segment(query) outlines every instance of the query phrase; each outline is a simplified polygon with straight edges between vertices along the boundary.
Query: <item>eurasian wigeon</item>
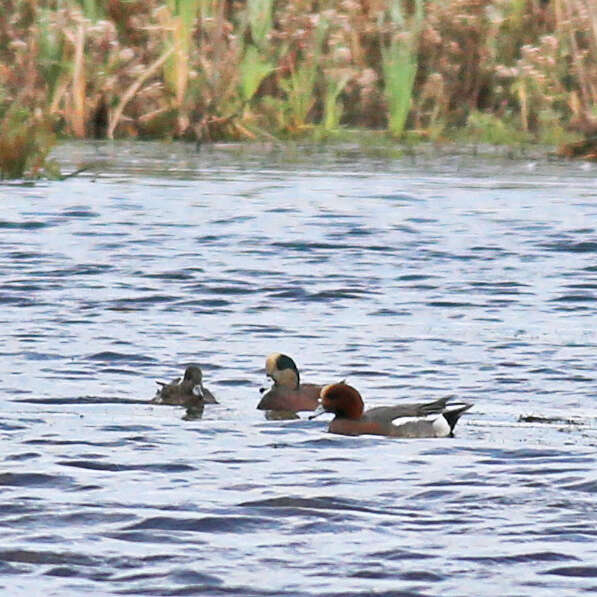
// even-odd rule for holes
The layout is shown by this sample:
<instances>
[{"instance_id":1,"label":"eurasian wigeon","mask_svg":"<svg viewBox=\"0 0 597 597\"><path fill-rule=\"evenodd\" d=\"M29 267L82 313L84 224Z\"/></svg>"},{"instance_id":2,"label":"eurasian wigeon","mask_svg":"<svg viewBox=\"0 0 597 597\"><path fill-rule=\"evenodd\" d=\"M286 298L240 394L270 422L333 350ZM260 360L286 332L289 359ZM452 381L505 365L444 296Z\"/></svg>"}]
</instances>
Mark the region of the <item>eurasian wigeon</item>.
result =
<instances>
[{"instance_id":1,"label":"eurasian wigeon","mask_svg":"<svg viewBox=\"0 0 597 597\"><path fill-rule=\"evenodd\" d=\"M324 386L321 392L321 405L311 419L325 412L330 412L336 415L329 425L328 432L346 435L372 434L403 438L452 437L454 428L460 416L473 405L469 403L448 404L448 398L443 398L433 402L404 404L390 407L375 407L364 412L364 405L360 393L353 387L343 382ZM419 420L405 422L399 425L392 424L396 418L415 417ZM440 415L430 420L421 418L436 414Z\"/></svg>"},{"instance_id":2,"label":"eurasian wigeon","mask_svg":"<svg viewBox=\"0 0 597 597\"><path fill-rule=\"evenodd\" d=\"M307 383L300 383L300 377L298 369L292 358L280 353L273 353L266 358L266 373L274 382L271 388L264 393L257 407L261 410L292 411L291 412L315 410L319 403L319 398L322 386L317 384Z\"/></svg>"},{"instance_id":3,"label":"eurasian wigeon","mask_svg":"<svg viewBox=\"0 0 597 597\"><path fill-rule=\"evenodd\" d=\"M157 381L156 383L160 386L151 402L162 404L190 406L197 408L199 404L213 403L217 405L217 401L211 392L203 386L202 375L201 369L198 366L192 365L186 368L182 381L178 378L169 383Z\"/></svg>"}]
</instances>

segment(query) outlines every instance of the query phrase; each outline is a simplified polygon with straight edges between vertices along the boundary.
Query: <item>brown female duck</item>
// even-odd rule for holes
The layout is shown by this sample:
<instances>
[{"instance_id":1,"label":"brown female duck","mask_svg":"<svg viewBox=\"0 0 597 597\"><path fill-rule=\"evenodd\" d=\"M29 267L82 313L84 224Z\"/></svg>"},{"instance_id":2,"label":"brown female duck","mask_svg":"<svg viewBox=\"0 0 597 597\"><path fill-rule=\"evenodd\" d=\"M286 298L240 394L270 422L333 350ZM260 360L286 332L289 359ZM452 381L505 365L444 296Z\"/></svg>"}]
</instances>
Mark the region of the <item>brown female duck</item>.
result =
<instances>
[{"instance_id":1,"label":"brown female duck","mask_svg":"<svg viewBox=\"0 0 597 597\"><path fill-rule=\"evenodd\" d=\"M186 368L182 381L178 378L169 383L157 381L159 387L152 402L162 404L190 406L200 403L206 404L211 403L218 403L213 395L203 384L201 369L195 365L191 365Z\"/></svg>"}]
</instances>

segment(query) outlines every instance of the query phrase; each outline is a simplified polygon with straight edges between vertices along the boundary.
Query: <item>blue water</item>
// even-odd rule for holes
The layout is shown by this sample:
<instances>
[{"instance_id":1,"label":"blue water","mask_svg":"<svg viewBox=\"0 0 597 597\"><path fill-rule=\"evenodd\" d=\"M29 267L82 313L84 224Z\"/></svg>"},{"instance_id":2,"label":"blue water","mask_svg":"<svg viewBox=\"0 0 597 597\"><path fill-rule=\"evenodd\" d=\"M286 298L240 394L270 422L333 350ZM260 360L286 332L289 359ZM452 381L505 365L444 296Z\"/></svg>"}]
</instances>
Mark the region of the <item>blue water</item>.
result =
<instances>
[{"instance_id":1,"label":"blue water","mask_svg":"<svg viewBox=\"0 0 597 597\"><path fill-rule=\"evenodd\" d=\"M0 590L10 595L342 595L575 596L597 592L597 167L574 162L428 152L413 159L350 147L214 146L196 152L193 146L148 144L73 144L60 146L56 154L66 172L88 162L89 170L66 181L0 185L0 400ZM277 350L295 357L305 381L324 383L345 379L360 390L369 406L455 395L476 405L459 422L454 439L410 440L329 435L326 420L270 421L257 409L266 355ZM184 408L149 404L158 380L177 378L189 362L202 365L205 383L221 404L207 406L201 419L183 421Z\"/></svg>"}]
</instances>

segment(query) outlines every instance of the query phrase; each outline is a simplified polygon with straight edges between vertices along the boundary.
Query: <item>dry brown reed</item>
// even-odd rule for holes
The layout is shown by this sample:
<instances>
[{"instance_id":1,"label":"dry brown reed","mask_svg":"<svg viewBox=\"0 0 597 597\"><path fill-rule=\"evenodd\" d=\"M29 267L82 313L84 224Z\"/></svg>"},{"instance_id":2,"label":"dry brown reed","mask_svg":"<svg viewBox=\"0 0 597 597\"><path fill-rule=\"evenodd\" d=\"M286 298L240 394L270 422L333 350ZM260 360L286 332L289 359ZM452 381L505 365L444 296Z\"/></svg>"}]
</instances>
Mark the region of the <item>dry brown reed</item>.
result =
<instances>
[{"instance_id":1,"label":"dry brown reed","mask_svg":"<svg viewBox=\"0 0 597 597\"><path fill-rule=\"evenodd\" d=\"M251 137L301 135L350 127L392 129L393 113L403 122L393 131L440 140L473 126L479 139L499 121L504 131L522 131L528 140L558 142L572 130L597 131L597 6L593 0L450 0L425 2L405 0L284 1L252 0L241 2L218 0L113 0L109 2L6 0L0 12L0 118L15 104L57 117L57 133L70 136L183 138L203 140ZM395 76L397 68L414 63L413 78ZM388 52L397 50L393 63Z\"/></svg>"}]
</instances>

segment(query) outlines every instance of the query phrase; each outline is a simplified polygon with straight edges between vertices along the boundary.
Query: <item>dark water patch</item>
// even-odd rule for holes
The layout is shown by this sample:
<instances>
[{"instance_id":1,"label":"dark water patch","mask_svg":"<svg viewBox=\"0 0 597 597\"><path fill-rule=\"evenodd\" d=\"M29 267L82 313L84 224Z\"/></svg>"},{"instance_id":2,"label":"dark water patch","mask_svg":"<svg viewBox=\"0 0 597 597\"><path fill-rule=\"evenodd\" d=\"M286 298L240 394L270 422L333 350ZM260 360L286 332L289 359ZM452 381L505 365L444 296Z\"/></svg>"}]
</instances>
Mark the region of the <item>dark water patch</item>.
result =
<instances>
[{"instance_id":1,"label":"dark water patch","mask_svg":"<svg viewBox=\"0 0 597 597\"><path fill-rule=\"evenodd\" d=\"M23 425L13 423L3 422L0 421L0 431L16 431L23 430L27 428Z\"/></svg>"},{"instance_id":2,"label":"dark water patch","mask_svg":"<svg viewBox=\"0 0 597 597\"><path fill-rule=\"evenodd\" d=\"M265 335L275 334L279 335L283 333L284 329L276 325L254 324L239 323L231 325L238 333L261 334L267 334Z\"/></svg>"},{"instance_id":3,"label":"dark water patch","mask_svg":"<svg viewBox=\"0 0 597 597\"><path fill-rule=\"evenodd\" d=\"M281 285L274 288L264 288L263 291L267 292L269 297L274 298L282 298L301 299L299 300L307 299L310 295L301 285L285 286Z\"/></svg>"},{"instance_id":4,"label":"dark water patch","mask_svg":"<svg viewBox=\"0 0 597 597\"><path fill-rule=\"evenodd\" d=\"M23 357L28 360L35 361L46 361L60 359L64 359L64 356L56 353L45 353L33 351L23 351Z\"/></svg>"},{"instance_id":5,"label":"dark water patch","mask_svg":"<svg viewBox=\"0 0 597 597\"><path fill-rule=\"evenodd\" d=\"M535 415L521 415L517 418L519 422L534 423L560 424L575 425L583 425L583 422L568 418L554 417L546 417Z\"/></svg>"},{"instance_id":6,"label":"dark water patch","mask_svg":"<svg viewBox=\"0 0 597 597\"><path fill-rule=\"evenodd\" d=\"M247 458L237 457L232 456L227 458L222 457L216 458L210 458L208 461L223 464L250 464L255 463L255 464L268 462L264 459L251 458Z\"/></svg>"},{"instance_id":7,"label":"dark water patch","mask_svg":"<svg viewBox=\"0 0 597 597\"><path fill-rule=\"evenodd\" d=\"M386 550L374 552L369 555L370 558L391 561L413 560L426 559L434 559L439 556L419 551L415 551L404 549L393 549L389 550Z\"/></svg>"},{"instance_id":8,"label":"dark water patch","mask_svg":"<svg viewBox=\"0 0 597 597\"><path fill-rule=\"evenodd\" d=\"M510 257L516 254L506 250L501 247L493 246L473 246L469 248L471 252L475 252L490 253L498 257Z\"/></svg>"},{"instance_id":9,"label":"dark water patch","mask_svg":"<svg viewBox=\"0 0 597 597\"><path fill-rule=\"evenodd\" d=\"M254 388L253 382L244 378L239 378L235 379L231 378L229 379L218 379L217 383L218 386L231 387L249 387ZM255 392L255 399L258 400L258 396Z\"/></svg>"},{"instance_id":10,"label":"dark water patch","mask_svg":"<svg viewBox=\"0 0 597 597\"><path fill-rule=\"evenodd\" d=\"M164 516L152 517L124 528L124 531L154 530L163 531L186 531L204 533L248 533L261 530L273 528L278 524L270 518L231 516L209 516L198 518L179 518Z\"/></svg>"},{"instance_id":11,"label":"dark water patch","mask_svg":"<svg viewBox=\"0 0 597 597\"><path fill-rule=\"evenodd\" d=\"M148 432L150 433L155 431L155 428L150 426L145 425L133 424L128 425L110 425L104 426L98 429L101 431L116 433L141 433Z\"/></svg>"},{"instance_id":12,"label":"dark water patch","mask_svg":"<svg viewBox=\"0 0 597 597\"><path fill-rule=\"evenodd\" d=\"M464 561L469 561L479 563L506 564L513 564L537 562L572 561L578 560L578 557L558 552L544 551L524 553L513 555L489 556L461 556L457 559Z\"/></svg>"},{"instance_id":13,"label":"dark water patch","mask_svg":"<svg viewBox=\"0 0 597 597\"><path fill-rule=\"evenodd\" d=\"M391 227L393 228L392 229L399 233L410 234L414 235L419 233L419 231L414 227L409 226L405 225L395 225Z\"/></svg>"},{"instance_id":14,"label":"dark water patch","mask_svg":"<svg viewBox=\"0 0 597 597\"><path fill-rule=\"evenodd\" d=\"M43 573L44 575L49 576L61 577L65 578L78 577L82 574L80 568L76 568L65 566L58 566L50 569Z\"/></svg>"},{"instance_id":15,"label":"dark water patch","mask_svg":"<svg viewBox=\"0 0 597 597\"><path fill-rule=\"evenodd\" d=\"M501 282L485 282L476 281L470 282L470 286L476 289L490 293L497 294L513 294L517 295L526 294L530 295L535 293L530 290L527 292L523 292L522 289L530 288L529 285L516 282L507 281Z\"/></svg>"},{"instance_id":16,"label":"dark water patch","mask_svg":"<svg viewBox=\"0 0 597 597\"><path fill-rule=\"evenodd\" d=\"M76 440L70 439L57 439L46 438L42 439L38 439L24 440L23 443L27 445L49 445L56 446L85 445L99 447L105 447L109 448L113 447L117 447L125 445L125 441L120 439L115 441L97 441L81 439Z\"/></svg>"},{"instance_id":17,"label":"dark water patch","mask_svg":"<svg viewBox=\"0 0 597 597\"><path fill-rule=\"evenodd\" d=\"M100 216L99 212L94 211L90 208L85 206L79 207L73 207L66 209L62 211L62 215L73 218L85 218L83 219L91 218L95 218Z\"/></svg>"},{"instance_id":18,"label":"dark water patch","mask_svg":"<svg viewBox=\"0 0 597 597\"><path fill-rule=\"evenodd\" d=\"M9 575L26 574L30 572L29 567L23 566L16 566L12 565L7 562L0 561L0 574L8 576ZM0 584L0 588L6 589L8 587ZM4 579L5 582L8 579ZM6 583L7 586L10 583Z\"/></svg>"},{"instance_id":19,"label":"dark water patch","mask_svg":"<svg viewBox=\"0 0 597 597\"><path fill-rule=\"evenodd\" d=\"M155 294L152 295L141 295L136 297L124 298L115 300L108 303L106 308L113 309L129 309L133 306L137 306L142 307L146 305L150 305L171 302L177 299L171 295Z\"/></svg>"},{"instance_id":20,"label":"dark water patch","mask_svg":"<svg viewBox=\"0 0 597 597\"><path fill-rule=\"evenodd\" d=\"M438 499L442 500L455 495L456 492L448 490L430 490L428 491L424 491L414 495L412 499L429 500L434 500Z\"/></svg>"},{"instance_id":21,"label":"dark water patch","mask_svg":"<svg viewBox=\"0 0 597 597\"><path fill-rule=\"evenodd\" d=\"M315 293L313 293L308 296L308 300L313 301L322 301L346 299L357 299L361 298L365 295L372 294L379 294L376 292L359 289L355 289L353 286L348 288L341 288L325 290Z\"/></svg>"},{"instance_id":22,"label":"dark water patch","mask_svg":"<svg viewBox=\"0 0 597 597\"><path fill-rule=\"evenodd\" d=\"M168 532L156 532L155 528L146 532L140 531L122 531L105 533L106 537L122 541L136 543L164 544L181 545L187 545L187 538L176 536Z\"/></svg>"},{"instance_id":23,"label":"dark water patch","mask_svg":"<svg viewBox=\"0 0 597 597\"><path fill-rule=\"evenodd\" d=\"M555 381L569 381L577 383L590 383L594 381L594 378L581 375L564 375L560 376L554 376L552 379Z\"/></svg>"},{"instance_id":24,"label":"dark water patch","mask_svg":"<svg viewBox=\"0 0 597 597\"><path fill-rule=\"evenodd\" d=\"M151 404L148 399L133 399L109 396L85 396L83 397L37 398L25 398L13 399L12 402L22 403L56 405L84 405L107 404ZM105 371L115 371L112 369L102 369ZM116 370L120 373L127 372L120 370ZM129 372L132 374L135 372Z\"/></svg>"},{"instance_id":25,"label":"dark water patch","mask_svg":"<svg viewBox=\"0 0 597 597\"><path fill-rule=\"evenodd\" d=\"M43 302L32 299L28 297L20 296L16 296L4 294L0 294L0 304L7 305L14 305L20 307L29 307L38 306L44 304Z\"/></svg>"},{"instance_id":26,"label":"dark water patch","mask_svg":"<svg viewBox=\"0 0 597 597\"><path fill-rule=\"evenodd\" d=\"M140 271L135 273L135 275L151 279L166 280L166 281L173 280L182 280L184 281L193 280L196 278L195 273L204 271L198 268L191 271L187 270L167 271L162 272L158 273L148 273Z\"/></svg>"},{"instance_id":27,"label":"dark water patch","mask_svg":"<svg viewBox=\"0 0 597 597\"><path fill-rule=\"evenodd\" d=\"M209 584L194 584L179 588L162 588L145 586L138 589L133 588L115 591L115 594L122 595L145 595L151 597L185 597L191 595L199 595L209 597L220 597L223 595L227 595L247 597L280 597L282 594L285 597L316 597L315 595L303 592L288 590L282 592L265 589L260 590L253 587L243 585L226 587L216 586L212 586ZM425 597L421 595L417 597Z\"/></svg>"},{"instance_id":28,"label":"dark water patch","mask_svg":"<svg viewBox=\"0 0 597 597\"><path fill-rule=\"evenodd\" d=\"M396 280L401 281L418 281L427 280L433 278L438 278L438 276L425 274L406 274L397 277Z\"/></svg>"},{"instance_id":29,"label":"dark water patch","mask_svg":"<svg viewBox=\"0 0 597 597\"><path fill-rule=\"evenodd\" d=\"M116 472L143 471L157 473L181 473L195 471L195 467L189 465L172 463L166 464L131 465L110 463L87 460L58 460L57 465L90 470Z\"/></svg>"},{"instance_id":30,"label":"dark water patch","mask_svg":"<svg viewBox=\"0 0 597 597\"><path fill-rule=\"evenodd\" d=\"M7 455L4 460L13 461L23 461L30 460L41 457L41 454L36 452L27 452L23 453Z\"/></svg>"},{"instance_id":31,"label":"dark water patch","mask_svg":"<svg viewBox=\"0 0 597 597\"><path fill-rule=\"evenodd\" d=\"M27 280L19 280L12 282L5 282L2 286L4 290L9 291L25 291L34 292L43 290L46 286L39 284L32 283Z\"/></svg>"},{"instance_id":32,"label":"dark water patch","mask_svg":"<svg viewBox=\"0 0 597 597\"><path fill-rule=\"evenodd\" d=\"M126 583L128 584L139 581L146 581L148 580L167 577L167 572L156 572L154 573L146 572L144 573L134 573L132 574L128 573L121 576L115 576L111 579L113 583Z\"/></svg>"},{"instance_id":33,"label":"dark water patch","mask_svg":"<svg viewBox=\"0 0 597 597\"><path fill-rule=\"evenodd\" d=\"M4 220L0 220L0 229L15 230L38 230L47 227L52 224L48 222L37 221L17 222L13 222Z\"/></svg>"},{"instance_id":34,"label":"dark water patch","mask_svg":"<svg viewBox=\"0 0 597 597\"><path fill-rule=\"evenodd\" d=\"M272 498L254 501L242 502L237 505L243 507L266 508L272 508L320 510L347 511L351 511L380 514L387 514L387 511L363 506L360 502L340 499L332 497L308 498L300 498L288 496Z\"/></svg>"},{"instance_id":35,"label":"dark water patch","mask_svg":"<svg viewBox=\"0 0 597 597\"><path fill-rule=\"evenodd\" d=\"M375 310L369 313L369 315L374 316L386 317L401 316L407 316L411 313L406 310L399 311L385 308L383 309Z\"/></svg>"},{"instance_id":36,"label":"dark water patch","mask_svg":"<svg viewBox=\"0 0 597 597\"><path fill-rule=\"evenodd\" d=\"M593 302L597 300L597 297L587 294L567 294L551 299L552 303L553 302L577 303L582 302Z\"/></svg>"},{"instance_id":37,"label":"dark water patch","mask_svg":"<svg viewBox=\"0 0 597 597\"><path fill-rule=\"evenodd\" d=\"M205 574L186 568L178 568L169 572L168 579L175 583L188 585L197 584L206 585L204 584L213 585L219 585L223 584L223 581L217 577L211 575Z\"/></svg>"},{"instance_id":38,"label":"dark water patch","mask_svg":"<svg viewBox=\"0 0 597 597\"><path fill-rule=\"evenodd\" d=\"M93 275L100 275L115 270L115 266L107 264L78 264L73 266L39 272L40 277L46 278L49 277L67 277Z\"/></svg>"},{"instance_id":39,"label":"dark water patch","mask_svg":"<svg viewBox=\"0 0 597 597\"><path fill-rule=\"evenodd\" d=\"M237 285L216 285L212 286L200 285L195 290L208 294L225 295L223 296L232 295L246 295L253 294L255 291L254 285L247 283L240 283Z\"/></svg>"},{"instance_id":40,"label":"dark water patch","mask_svg":"<svg viewBox=\"0 0 597 597\"><path fill-rule=\"evenodd\" d=\"M191 307L195 306L198 307L202 307L206 309L220 309L223 307L227 307L231 305L231 302L225 299L217 298L212 299L194 299L176 300L176 307L184 307L188 306Z\"/></svg>"},{"instance_id":41,"label":"dark water patch","mask_svg":"<svg viewBox=\"0 0 597 597\"><path fill-rule=\"evenodd\" d=\"M99 369L103 373L112 373L118 375L125 375L135 377L139 377L139 371L134 368L129 369L127 368L106 366ZM138 401L141 402L143 401Z\"/></svg>"},{"instance_id":42,"label":"dark water patch","mask_svg":"<svg viewBox=\"0 0 597 597\"><path fill-rule=\"evenodd\" d=\"M359 245L343 243L333 243L301 241L273 241L270 246L280 249L291 250L299 252L306 252L308 253L321 250L331 251L355 249L360 249Z\"/></svg>"},{"instance_id":43,"label":"dark water patch","mask_svg":"<svg viewBox=\"0 0 597 597\"><path fill-rule=\"evenodd\" d=\"M435 307L460 308L464 308L471 309L478 308L482 307L482 305L466 302L453 301L440 300L436 300L424 303L428 306Z\"/></svg>"},{"instance_id":44,"label":"dark water patch","mask_svg":"<svg viewBox=\"0 0 597 597\"><path fill-rule=\"evenodd\" d=\"M212 223L215 225L222 224L224 225L229 224L242 223L256 219L252 216L235 216L237 217L225 218L227 219L214 220Z\"/></svg>"},{"instance_id":45,"label":"dark water patch","mask_svg":"<svg viewBox=\"0 0 597 597\"><path fill-rule=\"evenodd\" d=\"M393 194L387 194L371 195L367 197L371 199L376 199L389 200L393 202L414 203L424 203L426 199L419 198L412 195L401 193L397 193Z\"/></svg>"},{"instance_id":46,"label":"dark water patch","mask_svg":"<svg viewBox=\"0 0 597 597\"><path fill-rule=\"evenodd\" d=\"M43 512L46 507L42 504L35 504L31 502L26 502L21 500L19 501L13 501L4 503L0 503L0 514L7 516L26 515Z\"/></svg>"},{"instance_id":47,"label":"dark water patch","mask_svg":"<svg viewBox=\"0 0 597 597\"><path fill-rule=\"evenodd\" d=\"M597 578L597 566L571 566L569 567L560 567L540 572L540 574L570 577Z\"/></svg>"},{"instance_id":48,"label":"dark water patch","mask_svg":"<svg viewBox=\"0 0 597 597\"><path fill-rule=\"evenodd\" d=\"M73 479L69 477L61 475L55 475L40 473L14 473L8 472L6 473L0 473L0 486L7 487L23 487L52 488L61 489L70 488L73 484Z\"/></svg>"},{"instance_id":49,"label":"dark water patch","mask_svg":"<svg viewBox=\"0 0 597 597\"><path fill-rule=\"evenodd\" d=\"M117 361L125 361L131 363L155 363L156 359L144 355L120 353L111 351L103 351L83 357L87 360L108 362Z\"/></svg>"},{"instance_id":50,"label":"dark water patch","mask_svg":"<svg viewBox=\"0 0 597 597\"><path fill-rule=\"evenodd\" d=\"M597 290L597 283L579 283L577 284L571 284L567 285L568 288L577 289Z\"/></svg>"},{"instance_id":51,"label":"dark water patch","mask_svg":"<svg viewBox=\"0 0 597 597\"><path fill-rule=\"evenodd\" d=\"M46 253L39 253L31 251L10 251L6 253L6 257L10 260L15 260L32 261L37 263L46 261L50 260L51 256Z\"/></svg>"},{"instance_id":52,"label":"dark water patch","mask_svg":"<svg viewBox=\"0 0 597 597\"><path fill-rule=\"evenodd\" d=\"M563 489L571 491L576 491L580 492L593 493L591 494L597 493L597 480L593 481L590 481L572 484L563 486Z\"/></svg>"},{"instance_id":53,"label":"dark water patch","mask_svg":"<svg viewBox=\"0 0 597 597\"><path fill-rule=\"evenodd\" d=\"M551 243L544 243L539 246L549 251L560 252L583 253L592 253L597 252L597 241L581 241L577 242L570 240L563 240Z\"/></svg>"},{"instance_id":54,"label":"dark water patch","mask_svg":"<svg viewBox=\"0 0 597 597\"><path fill-rule=\"evenodd\" d=\"M375 597L430 597L436 593L423 592L419 589L415 591L403 590L377 590L372 594L370 590L364 589L366 590L355 590L357 591L348 590L344 592L333 592L317 593L317 597L371 597L375 594ZM336 578L337 576L337 571L336 571L328 575L320 574L320 576L330 576ZM305 597L307 596L297 595L297 597ZM309 595L309 597L316 597L315 595Z\"/></svg>"},{"instance_id":55,"label":"dark water patch","mask_svg":"<svg viewBox=\"0 0 597 597\"><path fill-rule=\"evenodd\" d=\"M414 570L415 571L410 571L399 574L398 577L404 580L411 582L439 582L445 579L446 577L426 571Z\"/></svg>"},{"instance_id":56,"label":"dark water patch","mask_svg":"<svg viewBox=\"0 0 597 597\"><path fill-rule=\"evenodd\" d=\"M590 462L591 460L584 456L572 455L563 450L559 450L547 448L542 449L534 447L517 449L483 448L470 448L465 446L459 448L480 456L486 456L487 458L479 461L479 464L508 464L522 460L532 460L539 464L545 464L553 462Z\"/></svg>"},{"instance_id":57,"label":"dark water patch","mask_svg":"<svg viewBox=\"0 0 597 597\"><path fill-rule=\"evenodd\" d=\"M231 239L230 235L220 234L222 235L206 235L197 237L196 240L201 244L206 243L204 244L215 243L219 241L224 241L227 239Z\"/></svg>"},{"instance_id":58,"label":"dark water patch","mask_svg":"<svg viewBox=\"0 0 597 597\"><path fill-rule=\"evenodd\" d=\"M547 367L537 367L539 368L535 368L529 369L529 373L534 373L550 375L563 375L563 371L558 369Z\"/></svg>"}]
</instances>

